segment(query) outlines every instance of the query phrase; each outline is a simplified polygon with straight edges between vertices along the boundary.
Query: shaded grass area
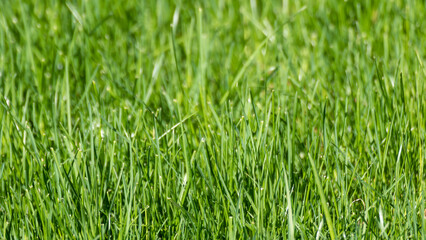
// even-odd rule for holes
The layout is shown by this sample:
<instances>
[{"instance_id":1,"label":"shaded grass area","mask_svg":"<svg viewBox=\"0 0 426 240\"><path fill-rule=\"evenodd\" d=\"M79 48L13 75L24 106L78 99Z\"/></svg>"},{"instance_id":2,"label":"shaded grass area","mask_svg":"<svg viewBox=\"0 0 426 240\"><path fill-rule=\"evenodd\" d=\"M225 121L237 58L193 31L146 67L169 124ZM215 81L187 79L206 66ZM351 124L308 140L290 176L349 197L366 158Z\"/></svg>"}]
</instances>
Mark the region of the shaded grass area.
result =
<instances>
[{"instance_id":1,"label":"shaded grass area","mask_svg":"<svg viewBox=\"0 0 426 240\"><path fill-rule=\"evenodd\" d=\"M153 239L157 238L282 239L380 239L384 238L419 239L425 235L424 209L425 99L425 3L421 1L246 1L107 1L5 1L0 1L0 238L76 238Z\"/></svg>"}]
</instances>

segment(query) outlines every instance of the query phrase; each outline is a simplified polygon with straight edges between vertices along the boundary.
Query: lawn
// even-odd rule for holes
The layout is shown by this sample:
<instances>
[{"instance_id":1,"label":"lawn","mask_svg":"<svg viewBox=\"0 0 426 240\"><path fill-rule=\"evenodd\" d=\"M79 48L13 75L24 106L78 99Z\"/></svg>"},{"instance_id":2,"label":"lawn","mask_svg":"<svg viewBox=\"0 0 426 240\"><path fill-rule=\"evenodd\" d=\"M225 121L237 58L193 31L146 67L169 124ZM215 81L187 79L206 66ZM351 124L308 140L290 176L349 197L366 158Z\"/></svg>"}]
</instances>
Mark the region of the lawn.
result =
<instances>
[{"instance_id":1,"label":"lawn","mask_svg":"<svg viewBox=\"0 0 426 240\"><path fill-rule=\"evenodd\" d=\"M424 177L426 110L426 1L374 0L351 1L329 0L232 1L104 0L0 0L0 239L382 239L421 239L426 237Z\"/></svg>"}]
</instances>

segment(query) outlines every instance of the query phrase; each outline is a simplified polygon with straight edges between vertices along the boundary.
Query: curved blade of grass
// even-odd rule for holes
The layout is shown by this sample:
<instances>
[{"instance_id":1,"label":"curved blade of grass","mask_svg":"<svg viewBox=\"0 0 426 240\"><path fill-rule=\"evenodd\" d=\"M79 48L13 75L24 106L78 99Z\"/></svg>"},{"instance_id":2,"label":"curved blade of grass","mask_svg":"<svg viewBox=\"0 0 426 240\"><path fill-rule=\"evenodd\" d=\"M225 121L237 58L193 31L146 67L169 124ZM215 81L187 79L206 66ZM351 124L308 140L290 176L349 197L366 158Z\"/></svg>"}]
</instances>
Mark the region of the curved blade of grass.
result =
<instances>
[{"instance_id":1,"label":"curved blade of grass","mask_svg":"<svg viewBox=\"0 0 426 240\"><path fill-rule=\"evenodd\" d=\"M317 184L318 191L320 195L321 204L323 209L326 220L329 230L330 234L330 238L333 240L335 239L335 236L333 224L327 204L326 198L324 194L324 193L318 173L316 169L314 161L311 156L312 155L308 154L309 160L314 174L315 182L316 186Z\"/></svg>"}]
</instances>

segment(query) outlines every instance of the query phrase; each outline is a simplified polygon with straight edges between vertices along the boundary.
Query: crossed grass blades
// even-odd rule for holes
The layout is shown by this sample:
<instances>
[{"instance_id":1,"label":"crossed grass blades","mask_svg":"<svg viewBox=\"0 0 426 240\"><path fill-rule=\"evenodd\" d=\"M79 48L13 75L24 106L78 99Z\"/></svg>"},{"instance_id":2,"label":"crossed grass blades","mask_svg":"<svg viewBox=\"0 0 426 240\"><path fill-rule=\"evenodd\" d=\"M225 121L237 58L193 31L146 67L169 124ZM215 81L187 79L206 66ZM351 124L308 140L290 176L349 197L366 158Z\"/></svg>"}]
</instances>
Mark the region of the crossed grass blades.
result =
<instances>
[{"instance_id":1,"label":"crossed grass blades","mask_svg":"<svg viewBox=\"0 0 426 240\"><path fill-rule=\"evenodd\" d=\"M424 205L425 106L425 1L402 1L196 1L56 1L2 0L0 7L0 239L9 239L331 239L420 239L425 236Z\"/></svg>"}]
</instances>

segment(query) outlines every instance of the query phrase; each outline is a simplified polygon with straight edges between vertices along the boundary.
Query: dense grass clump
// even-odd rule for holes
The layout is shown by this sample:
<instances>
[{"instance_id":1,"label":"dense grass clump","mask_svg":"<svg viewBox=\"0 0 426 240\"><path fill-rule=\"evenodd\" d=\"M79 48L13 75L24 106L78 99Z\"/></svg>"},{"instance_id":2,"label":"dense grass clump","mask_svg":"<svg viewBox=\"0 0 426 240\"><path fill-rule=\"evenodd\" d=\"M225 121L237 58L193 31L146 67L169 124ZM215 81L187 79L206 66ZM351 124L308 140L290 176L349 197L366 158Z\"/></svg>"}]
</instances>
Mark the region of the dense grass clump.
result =
<instances>
[{"instance_id":1,"label":"dense grass clump","mask_svg":"<svg viewBox=\"0 0 426 240\"><path fill-rule=\"evenodd\" d=\"M258 1L186 1L148 0L144 1L82 0L57 1L1 0L0 8L0 239L379 239L420 239L426 237L425 220L424 166L425 152L426 3L419 0L367 1Z\"/></svg>"}]
</instances>

